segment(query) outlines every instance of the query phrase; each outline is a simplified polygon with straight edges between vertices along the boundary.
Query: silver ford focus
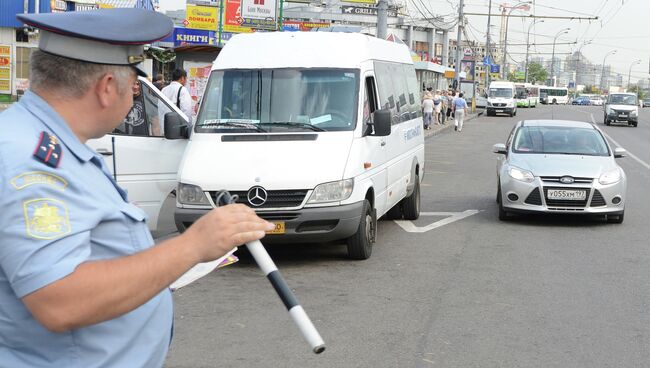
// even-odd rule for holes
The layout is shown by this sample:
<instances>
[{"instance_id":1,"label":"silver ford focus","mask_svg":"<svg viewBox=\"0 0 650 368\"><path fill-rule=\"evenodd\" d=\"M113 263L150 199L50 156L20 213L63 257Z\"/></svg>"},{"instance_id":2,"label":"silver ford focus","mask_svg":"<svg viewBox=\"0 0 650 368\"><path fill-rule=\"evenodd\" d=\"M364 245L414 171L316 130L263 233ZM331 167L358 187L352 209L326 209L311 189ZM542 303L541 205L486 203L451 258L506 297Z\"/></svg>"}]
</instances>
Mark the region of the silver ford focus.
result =
<instances>
[{"instance_id":1,"label":"silver ford focus","mask_svg":"<svg viewBox=\"0 0 650 368\"><path fill-rule=\"evenodd\" d=\"M585 122L549 120L519 121L510 133L506 144L497 144L493 146L493 152L499 154L497 162L497 201L499 205L499 220L507 220L514 212L538 212L605 215L608 222L622 223L624 218L626 187L626 175L615 159L625 156L626 151L621 148L612 149L601 132L595 125Z\"/></svg>"}]
</instances>

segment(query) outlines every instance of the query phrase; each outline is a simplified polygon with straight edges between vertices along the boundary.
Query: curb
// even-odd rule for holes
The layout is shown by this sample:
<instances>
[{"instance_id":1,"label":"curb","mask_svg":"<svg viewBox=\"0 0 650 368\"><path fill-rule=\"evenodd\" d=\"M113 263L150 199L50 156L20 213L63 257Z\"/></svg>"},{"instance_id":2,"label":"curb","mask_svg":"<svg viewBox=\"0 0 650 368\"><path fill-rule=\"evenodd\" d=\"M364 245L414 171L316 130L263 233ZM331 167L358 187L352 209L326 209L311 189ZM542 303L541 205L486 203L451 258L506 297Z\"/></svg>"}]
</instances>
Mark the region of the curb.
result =
<instances>
[{"instance_id":1,"label":"curb","mask_svg":"<svg viewBox=\"0 0 650 368\"><path fill-rule=\"evenodd\" d=\"M444 125L439 125L433 126L433 129L429 130L425 130L425 139L438 135L446 131L452 129L453 125L453 119L450 118ZM471 113L465 118L465 122L469 121L478 117L482 115L484 111L479 111L481 112Z\"/></svg>"}]
</instances>

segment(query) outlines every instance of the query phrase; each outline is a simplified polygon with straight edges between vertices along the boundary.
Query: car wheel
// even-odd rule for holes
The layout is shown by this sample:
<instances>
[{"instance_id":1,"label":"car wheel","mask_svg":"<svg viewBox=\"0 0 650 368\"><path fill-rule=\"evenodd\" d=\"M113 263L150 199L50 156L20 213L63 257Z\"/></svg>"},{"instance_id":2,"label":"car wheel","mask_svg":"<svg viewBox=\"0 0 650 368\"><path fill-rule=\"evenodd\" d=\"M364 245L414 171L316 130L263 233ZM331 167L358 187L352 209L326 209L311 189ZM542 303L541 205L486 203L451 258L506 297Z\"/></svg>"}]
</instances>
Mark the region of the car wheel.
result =
<instances>
[{"instance_id":1,"label":"car wheel","mask_svg":"<svg viewBox=\"0 0 650 368\"><path fill-rule=\"evenodd\" d=\"M607 222L610 223L614 223L619 224L623 223L624 219L624 210L621 214L617 215L607 215Z\"/></svg>"},{"instance_id":2,"label":"car wheel","mask_svg":"<svg viewBox=\"0 0 650 368\"><path fill-rule=\"evenodd\" d=\"M410 196L404 199L402 207L403 211L404 219L409 220L415 220L419 218L420 212L420 182L419 177L416 173L415 178L415 186L413 191Z\"/></svg>"},{"instance_id":3,"label":"car wheel","mask_svg":"<svg viewBox=\"0 0 650 368\"><path fill-rule=\"evenodd\" d=\"M347 244L348 256L352 259L359 260L363 260L367 259L371 256L373 243L375 242L376 236L377 221L376 218L376 211L371 207L370 202L366 199L363 204L362 216L356 233L347 239Z\"/></svg>"},{"instance_id":4,"label":"car wheel","mask_svg":"<svg viewBox=\"0 0 650 368\"><path fill-rule=\"evenodd\" d=\"M516 108L513 113L513 116L516 116L517 112Z\"/></svg>"}]
</instances>

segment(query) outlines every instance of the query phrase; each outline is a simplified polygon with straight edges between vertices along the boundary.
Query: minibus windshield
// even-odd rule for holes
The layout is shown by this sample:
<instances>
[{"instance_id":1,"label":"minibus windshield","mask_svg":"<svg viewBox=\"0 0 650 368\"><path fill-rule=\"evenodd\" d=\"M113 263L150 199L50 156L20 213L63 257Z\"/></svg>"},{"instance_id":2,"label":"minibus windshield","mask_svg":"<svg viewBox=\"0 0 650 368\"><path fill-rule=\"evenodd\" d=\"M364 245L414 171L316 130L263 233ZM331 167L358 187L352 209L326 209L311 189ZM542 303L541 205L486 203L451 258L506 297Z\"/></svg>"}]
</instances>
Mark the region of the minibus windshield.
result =
<instances>
[{"instance_id":1,"label":"minibus windshield","mask_svg":"<svg viewBox=\"0 0 650 368\"><path fill-rule=\"evenodd\" d=\"M357 70L340 69L259 69L257 70L216 70L212 72L205 90L195 127L195 132L212 133L234 132L239 133L317 131L353 131L356 125L359 82L359 74Z\"/></svg>"},{"instance_id":2,"label":"minibus windshield","mask_svg":"<svg viewBox=\"0 0 650 368\"><path fill-rule=\"evenodd\" d=\"M489 91L488 97L493 98L498 98L496 97L505 98L513 98L513 89L509 88L490 88Z\"/></svg>"}]
</instances>

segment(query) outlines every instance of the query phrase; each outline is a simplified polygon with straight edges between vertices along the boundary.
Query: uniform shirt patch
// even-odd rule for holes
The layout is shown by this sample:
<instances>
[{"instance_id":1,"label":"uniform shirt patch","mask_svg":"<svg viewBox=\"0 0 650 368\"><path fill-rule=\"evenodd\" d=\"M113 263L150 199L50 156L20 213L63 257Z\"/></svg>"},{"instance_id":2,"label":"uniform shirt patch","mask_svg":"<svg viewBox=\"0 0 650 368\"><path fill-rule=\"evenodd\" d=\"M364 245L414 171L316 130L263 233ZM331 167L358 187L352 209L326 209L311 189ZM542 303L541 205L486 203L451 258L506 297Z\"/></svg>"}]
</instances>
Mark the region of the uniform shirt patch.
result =
<instances>
[{"instance_id":1,"label":"uniform shirt patch","mask_svg":"<svg viewBox=\"0 0 650 368\"><path fill-rule=\"evenodd\" d=\"M11 184L15 189L20 190L31 185L41 184L42 185L49 185L54 187L62 191L66 188L68 184L66 180L56 175L45 172L39 171L34 171L32 172L26 172L19 175L11 179Z\"/></svg>"},{"instance_id":2,"label":"uniform shirt patch","mask_svg":"<svg viewBox=\"0 0 650 368\"><path fill-rule=\"evenodd\" d=\"M39 142L33 155L38 161L42 162L51 167L57 168L61 159L63 153L57 137L48 133L44 131L40 134Z\"/></svg>"},{"instance_id":3,"label":"uniform shirt patch","mask_svg":"<svg viewBox=\"0 0 650 368\"><path fill-rule=\"evenodd\" d=\"M28 200L23 203L24 214L26 223L26 231L28 236L39 239L52 239L60 237L71 232L68 209L64 202L59 200L47 198L40 198L38 199Z\"/></svg>"}]
</instances>

